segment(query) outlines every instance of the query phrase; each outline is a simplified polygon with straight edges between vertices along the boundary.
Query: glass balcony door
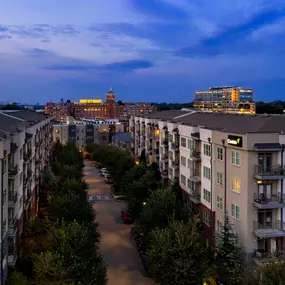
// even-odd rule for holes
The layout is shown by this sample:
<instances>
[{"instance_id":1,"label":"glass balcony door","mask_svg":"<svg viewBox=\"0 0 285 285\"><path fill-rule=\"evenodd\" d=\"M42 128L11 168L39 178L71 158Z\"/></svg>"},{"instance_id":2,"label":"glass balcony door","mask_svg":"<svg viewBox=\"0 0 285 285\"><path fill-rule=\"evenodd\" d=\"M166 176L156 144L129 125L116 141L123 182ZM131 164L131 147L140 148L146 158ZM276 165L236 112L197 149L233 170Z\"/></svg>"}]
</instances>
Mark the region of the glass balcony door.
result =
<instances>
[{"instance_id":1,"label":"glass balcony door","mask_svg":"<svg viewBox=\"0 0 285 285\"><path fill-rule=\"evenodd\" d=\"M261 168L263 171L267 171L271 169L272 167L272 153L259 153L258 156L258 164Z\"/></svg>"}]
</instances>

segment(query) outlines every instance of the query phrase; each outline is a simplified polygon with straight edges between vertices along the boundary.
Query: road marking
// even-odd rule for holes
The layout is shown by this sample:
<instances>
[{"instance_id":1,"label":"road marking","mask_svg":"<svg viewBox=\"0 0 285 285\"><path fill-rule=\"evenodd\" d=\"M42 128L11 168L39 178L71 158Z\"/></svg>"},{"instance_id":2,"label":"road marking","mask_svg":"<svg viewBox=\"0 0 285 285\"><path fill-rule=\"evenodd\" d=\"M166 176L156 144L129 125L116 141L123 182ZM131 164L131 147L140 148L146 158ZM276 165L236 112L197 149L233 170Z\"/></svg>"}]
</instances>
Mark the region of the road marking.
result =
<instances>
[{"instance_id":1,"label":"road marking","mask_svg":"<svg viewBox=\"0 0 285 285\"><path fill-rule=\"evenodd\" d=\"M92 201L97 201L108 200L112 200L113 198L113 197L109 195L110 196L104 195L105 196L101 195L103 196L89 196L89 199Z\"/></svg>"}]
</instances>

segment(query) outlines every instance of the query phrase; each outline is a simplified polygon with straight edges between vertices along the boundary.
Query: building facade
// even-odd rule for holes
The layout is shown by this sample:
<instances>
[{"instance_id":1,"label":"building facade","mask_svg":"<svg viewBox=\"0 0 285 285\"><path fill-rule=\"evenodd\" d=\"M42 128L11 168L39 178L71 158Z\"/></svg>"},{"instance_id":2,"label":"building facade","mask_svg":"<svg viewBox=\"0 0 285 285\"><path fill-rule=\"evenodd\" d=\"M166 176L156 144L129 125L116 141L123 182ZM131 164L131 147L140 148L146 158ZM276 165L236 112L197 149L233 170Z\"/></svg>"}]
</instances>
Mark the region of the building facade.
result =
<instances>
[{"instance_id":1,"label":"building facade","mask_svg":"<svg viewBox=\"0 0 285 285\"><path fill-rule=\"evenodd\" d=\"M7 276L7 270L8 266L14 266L19 255L20 249L20 237L26 222L36 217L38 210L39 187L41 175L50 165L50 158L52 150L52 128L53 118L29 111L6 111L0 113L0 172L1 204L1 256L2 270L1 274L3 283Z\"/></svg>"},{"instance_id":2,"label":"building facade","mask_svg":"<svg viewBox=\"0 0 285 285\"><path fill-rule=\"evenodd\" d=\"M85 145L95 143L102 145L106 145L107 146L111 143L112 135L118 133L124 133L124 126L123 124L110 121L106 122L102 121L94 121L96 122L88 121L90 122L75 124L55 124L53 127L53 142L59 142L65 144L68 142L73 142L79 150L84 151Z\"/></svg>"},{"instance_id":3,"label":"building facade","mask_svg":"<svg viewBox=\"0 0 285 285\"><path fill-rule=\"evenodd\" d=\"M255 104L253 101L253 89L246 89L239 87L230 87L213 87L206 91L195 91L195 97L193 102L195 108L202 110L208 110L216 112L241 113L242 114L255 114Z\"/></svg>"},{"instance_id":4,"label":"building facade","mask_svg":"<svg viewBox=\"0 0 285 285\"><path fill-rule=\"evenodd\" d=\"M149 116L131 117L130 124L132 135L132 148L136 156L140 155L142 151L146 152L149 163L154 161L158 163L162 177L171 181L178 180L194 212L199 216L204 228L205 233L210 243L214 246L218 243L224 221L225 213L227 213L233 226L233 230L237 233L249 259L259 266L263 265L269 257L281 251L285 251L285 196L283 182L285 178L284 152L285 146L285 115L245 115L195 112L189 113L169 111L164 111Z\"/></svg>"},{"instance_id":5,"label":"building facade","mask_svg":"<svg viewBox=\"0 0 285 285\"><path fill-rule=\"evenodd\" d=\"M112 146L117 147L123 149L127 151L131 151L131 133L129 132L125 132L123 133L118 133L113 135L112 138Z\"/></svg>"},{"instance_id":6,"label":"building facade","mask_svg":"<svg viewBox=\"0 0 285 285\"><path fill-rule=\"evenodd\" d=\"M111 88L106 95L105 102L99 99L82 99L77 102L69 102L71 101L57 103L47 102L45 108L45 113L54 116L58 122L66 122L66 116L72 116L78 119L101 119L128 118L133 115L148 114L155 112L157 110L156 106L149 103L128 103L116 102L116 95Z\"/></svg>"}]
</instances>

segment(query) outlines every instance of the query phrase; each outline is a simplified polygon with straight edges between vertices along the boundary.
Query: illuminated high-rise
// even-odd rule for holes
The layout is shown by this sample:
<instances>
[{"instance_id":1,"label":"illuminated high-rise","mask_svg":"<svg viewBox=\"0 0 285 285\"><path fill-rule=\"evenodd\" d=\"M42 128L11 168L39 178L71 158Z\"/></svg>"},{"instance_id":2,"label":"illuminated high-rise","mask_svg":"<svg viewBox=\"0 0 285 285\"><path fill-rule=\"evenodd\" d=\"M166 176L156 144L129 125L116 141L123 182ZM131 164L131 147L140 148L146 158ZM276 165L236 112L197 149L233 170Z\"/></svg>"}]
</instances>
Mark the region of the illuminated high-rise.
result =
<instances>
[{"instance_id":1,"label":"illuminated high-rise","mask_svg":"<svg viewBox=\"0 0 285 285\"><path fill-rule=\"evenodd\" d=\"M194 107L203 110L209 110L215 112L242 113L249 114L255 114L255 104L253 101L253 90L245 88L225 86L226 87L213 87L206 91L196 91L194 101Z\"/></svg>"}]
</instances>

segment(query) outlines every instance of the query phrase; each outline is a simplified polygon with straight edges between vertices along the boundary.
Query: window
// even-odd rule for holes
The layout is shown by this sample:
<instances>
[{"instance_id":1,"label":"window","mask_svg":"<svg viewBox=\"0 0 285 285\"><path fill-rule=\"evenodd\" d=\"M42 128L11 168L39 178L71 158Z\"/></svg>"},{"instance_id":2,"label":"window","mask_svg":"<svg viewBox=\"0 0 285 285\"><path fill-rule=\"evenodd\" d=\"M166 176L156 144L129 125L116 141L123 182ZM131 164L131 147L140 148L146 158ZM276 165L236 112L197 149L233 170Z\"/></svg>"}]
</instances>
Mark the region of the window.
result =
<instances>
[{"instance_id":1,"label":"window","mask_svg":"<svg viewBox=\"0 0 285 285\"><path fill-rule=\"evenodd\" d=\"M234 151L232 151L232 164L235 165L240 166L240 152Z\"/></svg>"},{"instance_id":2,"label":"window","mask_svg":"<svg viewBox=\"0 0 285 285\"><path fill-rule=\"evenodd\" d=\"M223 148L219 147L217 149L217 154L218 160L223 160Z\"/></svg>"},{"instance_id":3,"label":"window","mask_svg":"<svg viewBox=\"0 0 285 285\"><path fill-rule=\"evenodd\" d=\"M191 167L191 160L189 159L187 160L188 166L187 164L189 170Z\"/></svg>"},{"instance_id":4,"label":"window","mask_svg":"<svg viewBox=\"0 0 285 285\"><path fill-rule=\"evenodd\" d=\"M217 196L217 208L221 210L223 209L223 205L222 198L223 197Z\"/></svg>"},{"instance_id":5,"label":"window","mask_svg":"<svg viewBox=\"0 0 285 285\"><path fill-rule=\"evenodd\" d=\"M186 185L186 177L185 176L181 174L181 183L184 185Z\"/></svg>"},{"instance_id":6,"label":"window","mask_svg":"<svg viewBox=\"0 0 285 285\"><path fill-rule=\"evenodd\" d=\"M240 220L240 207L236 205L232 204L232 217L238 220Z\"/></svg>"},{"instance_id":7,"label":"window","mask_svg":"<svg viewBox=\"0 0 285 285\"><path fill-rule=\"evenodd\" d=\"M181 146L186 148L186 138L181 137Z\"/></svg>"},{"instance_id":8,"label":"window","mask_svg":"<svg viewBox=\"0 0 285 285\"><path fill-rule=\"evenodd\" d=\"M204 212L203 219L204 223L208 225L210 225L210 213L208 212Z\"/></svg>"},{"instance_id":9,"label":"window","mask_svg":"<svg viewBox=\"0 0 285 285\"><path fill-rule=\"evenodd\" d=\"M182 156L181 157L181 165L186 166L186 158Z\"/></svg>"},{"instance_id":10,"label":"window","mask_svg":"<svg viewBox=\"0 0 285 285\"><path fill-rule=\"evenodd\" d=\"M223 223L221 221L217 220L217 231L218 233L222 233L223 229Z\"/></svg>"},{"instance_id":11,"label":"window","mask_svg":"<svg viewBox=\"0 0 285 285\"><path fill-rule=\"evenodd\" d=\"M223 174L221 172L217 172L217 182L219 185L223 185Z\"/></svg>"},{"instance_id":12,"label":"window","mask_svg":"<svg viewBox=\"0 0 285 285\"><path fill-rule=\"evenodd\" d=\"M188 139L188 148L189 150L193 150L194 148L194 141L192 139Z\"/></svg>"},{"instance_id":13,"label":"window","mask_svg":"<svg viewBox=\"0 0 285 285\"><path fill-rule=\"evenodd\" d=\"M194 190L194 181L192 181L189 179L187 179L187 183L188 189L191 191L189 192L194 192L195 188Z\"/></svg>"},{"instance_id":14,"label":"window","mask_svg":"<svg viewBox=\"0 0 285 285\"><path fill-rule=\"evenodd\" d=\"M209 144L205 144L204 142L204 155L209 156L211 156L211 146Z\"/></svg>"},{"instance_id":15,"label":"window","mask_svg":"<svg viewBox=\"0 0 285 285\"><path fill-rule=\"evenodd\" d=\"M208 201L206 202L211 202L211 192L204 188L203 191L203 196L204 200Z\"/></svg>"},{"instance_id":16,"label":"window","mask_svg":"<svg viewBox=\"0 0 285 285\"><path fill-rule=\"evenodd\" d=\"M210 180L211 178L211 169L205 166L203 168L203 176L208 179Z\"/></svg>"},{"instance_id":17,"label":"window","mask_svg":"<svg viewBox=\"0 0 285 285\"><path fill-rule=\"evenodd\" d=\"M168 135L169 142L173 142L173 135L171 134Z\"/></svg>"},{"instance_id":18,"label":"window","mask_svg":"<svg viewBox=\"0 0 285 285\"><path fill-rule=\"evenodd\" d=\"M237 192L235 193L240 193L240 179L234 178L232 178L232 191Z\"/></svg>"}]
</instances>

